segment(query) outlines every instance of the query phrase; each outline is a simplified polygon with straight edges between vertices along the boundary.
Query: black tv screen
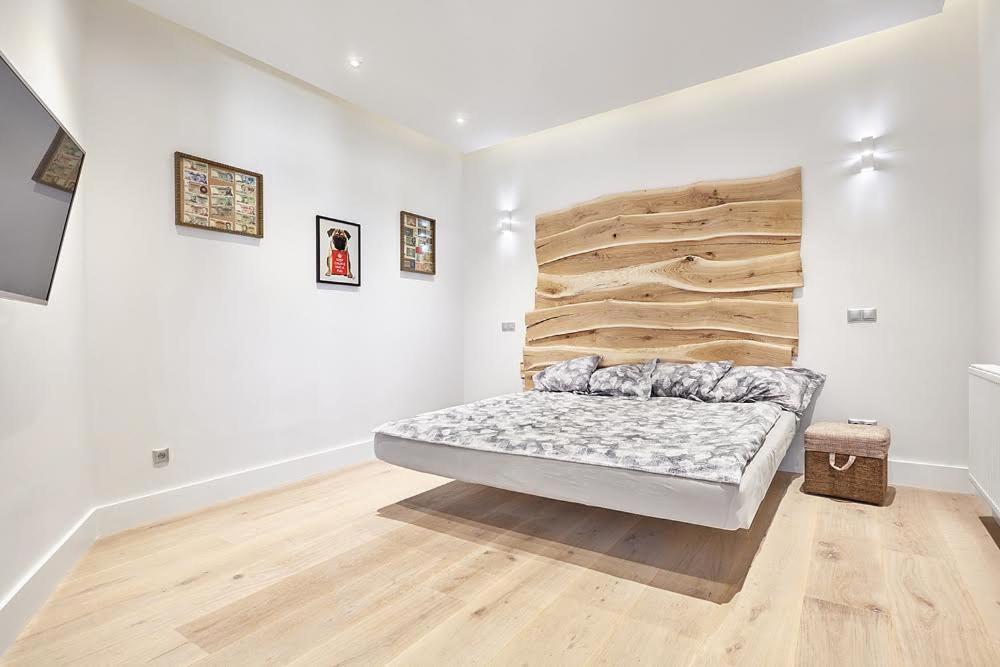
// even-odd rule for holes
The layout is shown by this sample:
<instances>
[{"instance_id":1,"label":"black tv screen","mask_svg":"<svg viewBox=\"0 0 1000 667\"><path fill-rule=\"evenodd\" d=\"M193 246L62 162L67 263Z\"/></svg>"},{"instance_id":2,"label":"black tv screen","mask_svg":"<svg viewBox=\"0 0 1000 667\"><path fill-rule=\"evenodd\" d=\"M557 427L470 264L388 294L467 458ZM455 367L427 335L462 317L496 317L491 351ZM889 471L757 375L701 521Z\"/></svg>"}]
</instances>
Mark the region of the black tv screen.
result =
<instances>
[{"instance_id":1,"label":"black tv screen","mask_svg":"<svg viewBox=\"0 0 1000 667\"><path fill-rule=\"evenodd\" d=\"M4 58L0 58L0 296L40 303L48 303L60 251L84 158L84 151L40 101Z\"/></svg>"}]
</instances>

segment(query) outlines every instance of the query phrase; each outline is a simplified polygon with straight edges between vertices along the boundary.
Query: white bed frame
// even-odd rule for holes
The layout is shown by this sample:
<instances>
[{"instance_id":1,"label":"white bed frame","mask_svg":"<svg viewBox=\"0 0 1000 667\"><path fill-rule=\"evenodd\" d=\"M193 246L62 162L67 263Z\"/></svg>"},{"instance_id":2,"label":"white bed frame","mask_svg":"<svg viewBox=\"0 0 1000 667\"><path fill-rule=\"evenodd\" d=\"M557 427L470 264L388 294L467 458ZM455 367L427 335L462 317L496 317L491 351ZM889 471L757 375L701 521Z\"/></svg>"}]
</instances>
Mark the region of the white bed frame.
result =
<instances>
[{"instance_id":1,"label":"white bed frame","mask_svg":"<svg viewBox=\"0 0 1000 667\"><path fill-rule=\"evenodd\" d=\"M795 436L797 420L793 414L784 411L767 436L761 448L748 465L738 485L704 481L668 475L521 455L483 451L377 434L374 441L376 457L389 463L448 478L549 498L643 515L730 530L749 528L783 458Z\"/></svg>"}]
</instances>

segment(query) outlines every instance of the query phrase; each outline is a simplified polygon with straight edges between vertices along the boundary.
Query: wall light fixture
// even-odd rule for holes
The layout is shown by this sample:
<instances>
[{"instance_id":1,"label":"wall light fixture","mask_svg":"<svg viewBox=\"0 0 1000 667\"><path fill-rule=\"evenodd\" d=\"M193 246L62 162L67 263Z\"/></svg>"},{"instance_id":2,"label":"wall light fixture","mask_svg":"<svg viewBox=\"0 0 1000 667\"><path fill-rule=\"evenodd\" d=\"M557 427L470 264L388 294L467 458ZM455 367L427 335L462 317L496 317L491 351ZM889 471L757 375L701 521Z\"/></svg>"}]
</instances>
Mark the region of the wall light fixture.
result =
<instances>
[{"instance_id":1,"label":"wall light fixture","mask_svg":"<svg viewBox=\"0 0 1000 667\"><path fill-rule=\"evenodd\" d=\"M875 150L875 139L872 135L861 139L861 157L860 166L862 172L868 172L877 170L877 160Z\"/></svg>"},{"instance_id":2,"label":"wall light fixture","mask_svg":"<svg viewBox=\"0 0 1000 667\"><path fill-rule=\"evenodd\" d=\"M503 232L512 232L513 228L512 211L503 211L503 215L500 221L500 230Z\"/></svg>"}]
</instances>

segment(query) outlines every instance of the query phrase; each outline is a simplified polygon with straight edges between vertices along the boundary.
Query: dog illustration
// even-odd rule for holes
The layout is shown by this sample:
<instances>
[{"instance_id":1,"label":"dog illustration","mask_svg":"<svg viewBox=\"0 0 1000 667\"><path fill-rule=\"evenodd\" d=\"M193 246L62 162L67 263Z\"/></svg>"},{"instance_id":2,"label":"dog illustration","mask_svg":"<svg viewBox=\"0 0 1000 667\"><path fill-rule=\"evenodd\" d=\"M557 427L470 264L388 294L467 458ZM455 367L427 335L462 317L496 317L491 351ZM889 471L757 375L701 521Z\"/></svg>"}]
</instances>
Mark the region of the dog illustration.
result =
<instances>
[{"instance_id":1,"label":"dog illustration","mask_svg":"<svg viewBox=\"0 0 1000 667\"><path fill-rule=\"evenodd\" d=\"M330 240L330 252L327 259L327 269L326 276L337 275L353 279L353 275L349 250L347 249L349 239L352 237L349 231L339 228L330 228L327 233Z\"/></svg>"}]
</instances>

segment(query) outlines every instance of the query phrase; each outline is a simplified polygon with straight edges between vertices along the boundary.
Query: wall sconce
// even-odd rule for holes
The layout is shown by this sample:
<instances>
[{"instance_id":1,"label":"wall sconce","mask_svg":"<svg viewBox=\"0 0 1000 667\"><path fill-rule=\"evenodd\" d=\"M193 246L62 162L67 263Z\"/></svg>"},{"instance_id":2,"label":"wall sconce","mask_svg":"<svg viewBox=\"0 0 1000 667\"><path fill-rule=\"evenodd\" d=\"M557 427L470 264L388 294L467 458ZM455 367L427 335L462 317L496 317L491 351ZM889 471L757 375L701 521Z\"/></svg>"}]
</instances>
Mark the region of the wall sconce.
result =
<instances>
[{"instance_id":1,"label":"wall sconce","mask_svg":"<svg viewBox=\"0 0 1000 667\"><path fill-rule=\"evenodd\" d=\"M512 232L513 228L512 211L504 211L503 216L500 221L500 231L505 232Z\"/></svg>"},{"instance_id":2,"label":"wall sconce","mask_svg":"<svg viewBox=\"0 0 1000 667\"><path fill-rule=\"evenodd\" d=\"M875 171L877 168L877 160L875 152L875 139L872 135L861 139L861 153L860 172L867 172Z\"/></svg>"}]
</instances>

